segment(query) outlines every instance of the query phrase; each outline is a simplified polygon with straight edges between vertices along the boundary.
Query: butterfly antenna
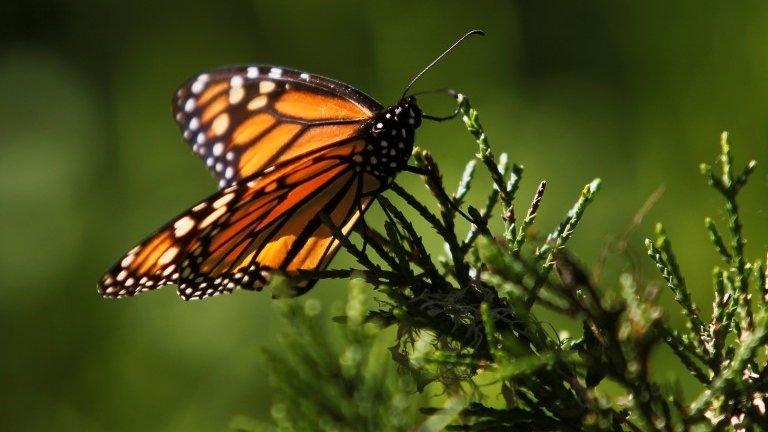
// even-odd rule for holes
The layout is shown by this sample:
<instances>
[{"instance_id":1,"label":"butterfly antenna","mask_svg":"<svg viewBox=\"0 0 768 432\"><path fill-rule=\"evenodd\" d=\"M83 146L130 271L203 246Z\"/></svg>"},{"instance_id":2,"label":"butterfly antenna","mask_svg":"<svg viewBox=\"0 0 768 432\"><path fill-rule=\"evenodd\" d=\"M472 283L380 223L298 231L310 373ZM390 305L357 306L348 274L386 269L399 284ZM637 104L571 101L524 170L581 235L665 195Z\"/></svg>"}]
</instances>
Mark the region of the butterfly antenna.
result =
<instances>
[{"instance_id":1,"label":"butterfly antenna","mask_svg":"<svg viewBox=\"0 0 768 432\"><path fill-rule=\"evenodd\" d=\"M457 46L470 36L475 35L484 36L485 32L479 29L475 29L468 32L461 37L436 58L422 70L413 78L405 89L401 97L401 99L405 97L413 85L419 80L422 75L437 63L451 51Z\"/></svg>"}]
</instances>

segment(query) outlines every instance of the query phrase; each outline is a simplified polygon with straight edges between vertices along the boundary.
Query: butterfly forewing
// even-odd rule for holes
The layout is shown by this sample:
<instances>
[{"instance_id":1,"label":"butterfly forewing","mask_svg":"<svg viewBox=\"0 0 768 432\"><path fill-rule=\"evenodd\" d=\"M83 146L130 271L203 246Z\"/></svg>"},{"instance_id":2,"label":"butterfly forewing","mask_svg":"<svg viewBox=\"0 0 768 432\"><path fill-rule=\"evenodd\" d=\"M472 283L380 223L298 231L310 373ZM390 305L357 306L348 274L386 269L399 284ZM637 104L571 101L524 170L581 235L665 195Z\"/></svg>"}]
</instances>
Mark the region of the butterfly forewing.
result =
<instances>
[{"instance_id":1,"label":"butterfly forewing","mask_svg":"<svg viewBox=\"0 0 768 432\"><path fill-rule=\"evenodd\" d=\"M175 118L185 138L219 181L219 187L224 187L280 162L299 157L320 147L333 144L341 140L352 140L360 137L362 125L382 108L380 104L360 91L334 80L289 69L262 65L254 65L216 70L193 77L177 91L173 103Z\"/></svg>"}]
</instances>

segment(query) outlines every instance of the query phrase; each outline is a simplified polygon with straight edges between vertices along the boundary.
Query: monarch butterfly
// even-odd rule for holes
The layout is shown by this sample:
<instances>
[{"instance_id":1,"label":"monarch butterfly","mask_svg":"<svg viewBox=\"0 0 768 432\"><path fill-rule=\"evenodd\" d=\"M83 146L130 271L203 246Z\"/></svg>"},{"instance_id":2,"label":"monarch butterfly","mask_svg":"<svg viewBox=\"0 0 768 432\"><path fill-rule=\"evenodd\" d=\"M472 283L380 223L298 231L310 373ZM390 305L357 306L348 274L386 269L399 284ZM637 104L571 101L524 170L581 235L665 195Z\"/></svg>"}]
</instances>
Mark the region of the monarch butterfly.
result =
<instances>
[{"instance_id":1,"label":"monarch butterfly","mask_svg":"<svg viewBox=\"0 0 768 432\"><path fill-rule=\"evenodd\" d=\"M134 295L172 283L178 284L178 294L185 300L205 298L240 288L259 291L273 272L280 271L288 275L325 268L341 245L321 218L322 213L347 236L378 194L387 189L399 172L405 169L413 147L415 132L423 118L442 119L423 114L409 90L419 77L465 38L483 31L475 30L465 34L411 80L398 103L387 108L357 89L334 80L285 68L261 65L227 68L207 72L190 79L176 92L173 102L174 116L185 138L219 181L219 191L194 205L125 254L101 278L97 288L103 296L116 298ZM309 291L315 280L297 281L297 293Z\"/></svg>"}]
</instances>

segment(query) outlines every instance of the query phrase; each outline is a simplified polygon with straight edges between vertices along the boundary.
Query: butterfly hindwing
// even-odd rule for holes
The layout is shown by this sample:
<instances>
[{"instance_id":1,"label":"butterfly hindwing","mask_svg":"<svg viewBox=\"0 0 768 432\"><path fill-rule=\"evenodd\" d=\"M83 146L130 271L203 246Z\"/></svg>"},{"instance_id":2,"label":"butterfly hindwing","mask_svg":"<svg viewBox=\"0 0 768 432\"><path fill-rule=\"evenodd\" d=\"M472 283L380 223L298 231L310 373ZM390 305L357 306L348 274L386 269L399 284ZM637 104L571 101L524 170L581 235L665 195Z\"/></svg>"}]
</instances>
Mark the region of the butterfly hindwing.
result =
<instances>
[{"instance_id":1,"label":"butterfly hindwing","mask_svg":"<svg viewBox=\"0 0 768 432\"><path fill-rule=\"evenodd\" d=\"M187 81L176 93L173 104L175 118L186 140L218 179L221 188L260 171L276 163L300 157L307 152L342 139L353 139L359 134L361 126L382 108L380 104L360 91L334 80L285 68L259 65L220 69L199 75Z\"/></svg>"}]
</instances>

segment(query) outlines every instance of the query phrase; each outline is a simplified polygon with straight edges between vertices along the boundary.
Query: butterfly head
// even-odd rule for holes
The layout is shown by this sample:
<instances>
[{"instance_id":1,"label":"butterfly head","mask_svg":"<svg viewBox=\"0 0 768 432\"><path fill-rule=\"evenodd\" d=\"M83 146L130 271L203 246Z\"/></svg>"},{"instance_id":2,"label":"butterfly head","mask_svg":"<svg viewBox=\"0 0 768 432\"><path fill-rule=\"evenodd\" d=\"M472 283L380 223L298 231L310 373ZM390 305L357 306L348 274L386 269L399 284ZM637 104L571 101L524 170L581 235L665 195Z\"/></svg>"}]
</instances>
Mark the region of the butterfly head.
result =
<instances>
[{"instance_id":1,"label":"butterfly head","mask_svg":"<svg viewBox=\"0 0 768 432\"><path fill-rule=\"evenodd\" d=\"M409 127L414 130L421 125L423 114L421 108L417 105L416 97L411 95L412 96L407 96L401 99L398 104L388 110L391 110L396 123L404 127Z\"/></svg>"}]
</instances>

